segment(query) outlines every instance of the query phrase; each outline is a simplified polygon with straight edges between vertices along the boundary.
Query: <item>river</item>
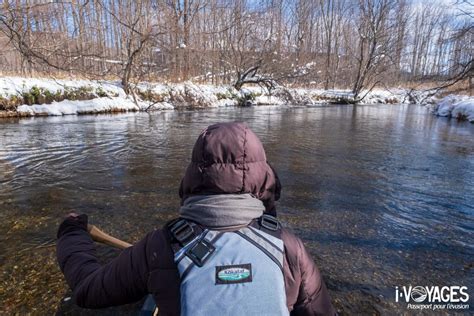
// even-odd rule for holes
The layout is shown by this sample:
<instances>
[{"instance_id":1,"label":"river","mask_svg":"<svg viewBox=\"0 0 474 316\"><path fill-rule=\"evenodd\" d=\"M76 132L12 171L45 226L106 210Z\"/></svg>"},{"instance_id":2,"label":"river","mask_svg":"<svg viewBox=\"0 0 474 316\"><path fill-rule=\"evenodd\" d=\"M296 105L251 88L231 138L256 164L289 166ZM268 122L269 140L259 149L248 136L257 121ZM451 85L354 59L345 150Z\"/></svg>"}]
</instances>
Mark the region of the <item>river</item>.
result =
<instances>
[{"instance_id":1,"label":"river","mask_svg":"<svg viewBox=\"0 0 474 316\"><path fill-rule=\"evenodd\" d=\"M474 229L474 125L432 116L424 107L415 105L386 105L360 106L342 105L317 107L268 107L213 109L197 111L179 111L0 120L0 271L1 275L0 296L5 312L50 314L61 308L67 289L55 261L55 235L62 216L70 210L88 214L91 222L118 237L132 242L176 216L179 205L178 186L190 157L193 143L202 129L213 122L244 120L262 139L269 160L279 173L283 188L278 210L281 221L303 239L324 277L335 305L342 314L390 314L406 312L406 304L395 302L395 287L413 285L473 285ZM116 255L116 251L99 245L99 254L104 261Z\"/></svg>"}]
</instances>

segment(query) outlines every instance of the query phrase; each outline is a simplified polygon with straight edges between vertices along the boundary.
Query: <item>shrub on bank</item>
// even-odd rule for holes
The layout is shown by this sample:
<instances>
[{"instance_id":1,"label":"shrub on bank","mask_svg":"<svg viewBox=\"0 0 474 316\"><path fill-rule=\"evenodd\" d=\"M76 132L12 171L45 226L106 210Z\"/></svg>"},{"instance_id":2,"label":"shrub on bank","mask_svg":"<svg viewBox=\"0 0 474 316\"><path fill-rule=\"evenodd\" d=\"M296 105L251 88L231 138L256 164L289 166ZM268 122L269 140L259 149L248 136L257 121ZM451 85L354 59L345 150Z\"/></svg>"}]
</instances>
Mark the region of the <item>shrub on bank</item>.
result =
<instances>
[{"instance_id":1,"label":"shrub on bank","mask_svg":"<svg viewBox=\"0 0 474 316\"><path fill-rule=\"evenodd\" d=\"M7 93L4 95L0 95L0 111L14 111L19 106L24 104L33 105L50 104L54 102L60 102L65 100L78 101L91 100L100 97L118 97L117 93L106 92L102 87L95 88L91 86L70 87L66 87L62 90L52 91L42 87L34 86L27 90L23 90L23 92L17 95L10 95Z\"/></svg>"}]
</instances>

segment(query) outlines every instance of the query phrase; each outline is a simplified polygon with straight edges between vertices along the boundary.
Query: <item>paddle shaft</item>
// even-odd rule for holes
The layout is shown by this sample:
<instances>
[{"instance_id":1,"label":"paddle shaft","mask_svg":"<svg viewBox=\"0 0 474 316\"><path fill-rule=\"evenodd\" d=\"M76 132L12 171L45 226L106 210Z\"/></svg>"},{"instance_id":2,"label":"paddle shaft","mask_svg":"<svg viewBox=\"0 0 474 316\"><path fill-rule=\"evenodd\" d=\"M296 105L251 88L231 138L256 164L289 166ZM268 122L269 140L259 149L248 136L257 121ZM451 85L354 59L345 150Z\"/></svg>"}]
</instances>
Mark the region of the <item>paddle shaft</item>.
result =
<instances>
[{"instance_id":1,"label":"paddle shaft","mask_svg":"<svg viewBox=\"0 0 474 316\"><path fill-rule=\"evenodd\" d=\"M94 241L106 244L110 246L115 247L120 249L124 249L132 246L132 244L126 242L109 235L98 228L94 225L88 225L87 228L91 236Z\"/></svg>"}]
</instances>

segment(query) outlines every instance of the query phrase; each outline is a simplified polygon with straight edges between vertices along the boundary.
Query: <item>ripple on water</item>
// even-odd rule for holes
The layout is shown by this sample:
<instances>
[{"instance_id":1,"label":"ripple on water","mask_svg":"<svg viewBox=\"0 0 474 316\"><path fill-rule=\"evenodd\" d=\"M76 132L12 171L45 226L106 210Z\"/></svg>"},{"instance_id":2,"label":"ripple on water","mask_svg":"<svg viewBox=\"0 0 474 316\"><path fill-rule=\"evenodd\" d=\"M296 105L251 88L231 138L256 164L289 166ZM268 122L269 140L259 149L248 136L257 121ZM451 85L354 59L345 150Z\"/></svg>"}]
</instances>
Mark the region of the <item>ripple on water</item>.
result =
<instances>
[{"instance_id":1,"label":"ripple on water","mask_svg":"<svg viewBox=\"0 0 474 316\"><path fill-rule=\"evenodd\" d=\"M91 221L100 223L109 231L124 239L136 240L148 231L174 217L179 206L178 189L180 181L190 157L193 143L204 127L220 121L246 121L261 138L269 160L279 173L283 188L279 209L281 219L302 237L324 274L336 306L345 314L404 313L404 309L393 302L393 286L412 284L464 284L470 269L463 269L473 258L474 221L474 127L432 117L423 107L383 105L379 106L344 106L283 108L269 107L242 109L217 109L191 112L135 113L116 115L68 117L20 120L16 123L0 123L2 132L0 139L0 208L2 240L2 271L14 271L13 267L26 262L26 256L19 256L17 252L31 240L41 243L54 238L59 220L64 211L72 208L90 215ZM44 303L44 298L49 295L41 282L25 274L8 280L11 290L7 302L14 309L16 300L49 313L55 308ZM15 296L18 284L28 284L37 294L27 298ZM55 257L52 249L41 254L46 257ZM50 275L44 274L41 279L47 281Z\"/></svg>"}]
</instances>

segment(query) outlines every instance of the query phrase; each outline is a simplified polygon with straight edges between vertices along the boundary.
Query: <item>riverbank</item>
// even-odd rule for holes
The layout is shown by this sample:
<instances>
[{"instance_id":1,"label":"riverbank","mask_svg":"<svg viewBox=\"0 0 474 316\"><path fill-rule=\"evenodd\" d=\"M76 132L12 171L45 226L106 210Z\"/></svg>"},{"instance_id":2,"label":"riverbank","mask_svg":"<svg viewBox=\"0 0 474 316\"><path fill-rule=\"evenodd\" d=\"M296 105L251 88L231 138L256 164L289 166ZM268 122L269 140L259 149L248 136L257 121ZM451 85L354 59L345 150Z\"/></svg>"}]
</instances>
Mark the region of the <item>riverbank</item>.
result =
<instances>
[{"instance_id":1,"label":"riverbank","mask_svg":"<svg viewBox=\"0 0 474 316\"><path fill-rule=\"evenodd\" d=\"M467 120L474 124L474 98L472 97L457 95L450 95L445 97L435 104L432 108L433 113L438 116L454 118L462 121Z\"/></svg>"},{"instance_id":2,"label":"riverbank","mask_svg":"<svg viewBox=\"0 0 474 316\"><path fill-rule=\"evenodd\" d=\"M0 80L0 117L12 117L89 114L136 111L169 110L184 108L205 108L235 106L288 105L318 105L332 103L352 103L356 101L349 90L332 90L289 88L280 87L270 92L257 86L246 87L239 91L230 86L219 86L195 84L191 82L175 84L152 83L144 82L137 85L134 96L127 95L118 81L76 80L60 80L48 78L36 78L4 77ZM417 103L423 102L434 103L435 98L429 98L422 92L405 89L396 89L388 90L374 89L359 103L368 104L384 104Z\"/></svg>"}]
</instances>

